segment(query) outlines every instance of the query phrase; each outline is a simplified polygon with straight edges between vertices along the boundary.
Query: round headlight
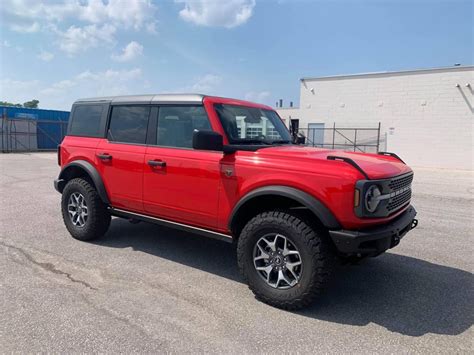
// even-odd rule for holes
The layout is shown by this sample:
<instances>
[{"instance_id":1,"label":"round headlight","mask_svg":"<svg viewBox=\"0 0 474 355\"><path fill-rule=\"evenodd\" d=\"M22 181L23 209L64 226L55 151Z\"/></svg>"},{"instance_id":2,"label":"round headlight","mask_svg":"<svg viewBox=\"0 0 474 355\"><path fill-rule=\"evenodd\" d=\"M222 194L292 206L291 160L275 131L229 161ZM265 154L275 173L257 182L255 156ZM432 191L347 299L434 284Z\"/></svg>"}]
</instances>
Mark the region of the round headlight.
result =
<instances>
[{"instance_id":1,"label":"round headlight","mask_svg":"<svg viewBox=\"0 0 474 355\"><path fill-rule=\"evenodd\" d=\"M376 185L371 185L373 186L370 186L365 195L365 206L367 211L372 213L375 212L380 201L379 196L381 195L381 191L380 190Z\"/></svg>"}]
</instances>

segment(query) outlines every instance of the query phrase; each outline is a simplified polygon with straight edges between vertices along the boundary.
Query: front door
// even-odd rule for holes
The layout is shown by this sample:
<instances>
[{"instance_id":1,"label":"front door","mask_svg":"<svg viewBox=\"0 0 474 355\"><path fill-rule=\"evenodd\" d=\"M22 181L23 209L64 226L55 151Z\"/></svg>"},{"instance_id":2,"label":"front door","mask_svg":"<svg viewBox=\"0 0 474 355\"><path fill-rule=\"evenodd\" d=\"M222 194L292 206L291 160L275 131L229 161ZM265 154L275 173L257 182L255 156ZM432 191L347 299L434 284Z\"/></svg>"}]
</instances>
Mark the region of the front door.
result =
<instances>
[{"instance_id":1,"label":"front door","mask_svg":"<svg viewBox=\"0 0 474 355\"><path fill-rule=\"evenodd\" d=\"M205 129L212 129L203 106L166 105L159 108L156 127L155 145L149 145L146 151L144 165L143 196L144 208L146 213L157 217L208 228L215 228L217 224L218 198L220 179L220 161L223 156L222 152L206 151L200 151L192 149L192 138L194 130Z\"/></svg>"},{"instance_id":2,"label":"front door","mask_svg":"<svg viewBox=\"0 0 474 355\"><path fill-rule=\"evenodd\" d=\"M150 113L150 106L124 106L112 106L112 110L106 139L102 139L96 149L96 154L99 172L102 177L112 205L114 207L121 208L132 211L143 212L142 196L143 192L143 165L146 148L146 141L147 129Z\"/></svg>"}]
</instances>

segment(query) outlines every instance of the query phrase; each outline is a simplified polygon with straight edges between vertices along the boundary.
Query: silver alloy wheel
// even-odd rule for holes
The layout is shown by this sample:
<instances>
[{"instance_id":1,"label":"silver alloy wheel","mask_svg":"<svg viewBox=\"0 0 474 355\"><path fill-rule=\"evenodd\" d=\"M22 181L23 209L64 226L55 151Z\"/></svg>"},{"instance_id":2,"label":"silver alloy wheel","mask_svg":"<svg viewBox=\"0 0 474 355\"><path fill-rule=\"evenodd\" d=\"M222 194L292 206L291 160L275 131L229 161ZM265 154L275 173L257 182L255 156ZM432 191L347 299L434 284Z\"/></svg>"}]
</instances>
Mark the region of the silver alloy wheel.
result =
<instances>
[{"instance_id":1,"label":"silver alloy wheel","mask_svg":"<svg viewBox=\"0 0 474 355\"><path fill-rule=\"evenodd\" d=\"M258 240L254 248L253 255L254 265L260 277L270 286L277 289L288 289L296 285L301 278L303 265L300 254L295 245L283 235L279 234L267 234Z\"/></svg>"},{"instance_id":2,"label":"silver alloy wheel","mask_svg":"<svg viewBox=\"0 0 474 355\"><path fill-rule=\"evenodd\" d=\"M68 203L68 211L70 219L73 224L78 227L83 227L86 223L88 216L88 208L84 197L80 192L75 192L70 195Z\"/></svg>"}]
</instances>

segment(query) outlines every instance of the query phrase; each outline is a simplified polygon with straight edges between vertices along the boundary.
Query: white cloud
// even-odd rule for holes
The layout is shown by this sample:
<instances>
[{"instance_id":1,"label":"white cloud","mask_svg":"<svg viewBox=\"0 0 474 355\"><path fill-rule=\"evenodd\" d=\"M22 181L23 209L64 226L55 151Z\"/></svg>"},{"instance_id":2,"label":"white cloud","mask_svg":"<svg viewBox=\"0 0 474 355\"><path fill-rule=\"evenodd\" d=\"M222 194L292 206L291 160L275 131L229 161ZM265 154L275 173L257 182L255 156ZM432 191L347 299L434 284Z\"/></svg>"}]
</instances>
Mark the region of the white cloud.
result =
<instances>
[{"instance_id":1,"label":"white cloud","mask_svg":"<svg viewBox=\"0 0 474 355\"><path fill-rule=\"evenodd\" d=\"M111 23L127 28L140 29L150 21L152 22L156 7L150 1L142 0L67 0L48 2L43 2L35 0L3 0L3 11L8 14L17 19L23 19L52 21L61 22L67 19L78 19L82 21L94 24Z\"/></svg>"},{"instance_id":2,"label":"white cloud","mask_svg":"<svg viewBox=\"0 0 474 355\"><path fill-rule=\"evenodd\" d=\"M25 81L17 80L13 80L9 78L4 79L0 79L0 96L2 100L17 103L22 103L32 99L37 92L40 87L38 80L29 80Z\"/></svg>"},{"instance_id":3,"label":"white cloud","mask_svg":"<svg viewBox=\"0 0 474 355\"><path fill-rule=\"evenodd\" d=\"M10 29L13 31L23 33L34 33L39 31L40 30L40 26L38 22L34 22L30 24L25 24L15 23L10 25Z\"/></svg>"},{"instance_id":4,"label":"white cloud","mask_svg":"<svg viewBox=\"0 0 474 355\"><path fill-rule=\"evenodd\" d=\"M207 74L197 79L195 83L189 86L188 89L189 90L193 92L204 93L206 93L210 91L215 90L216 86L221 83L222 79L220 76L212 74Z\"/></svg>"},{"instance_id":5,"label":"white cloud","mask_svg":"<svg viewBox=\"0 0 474 355\"><path fill-rule=\"evenodd\" d=\"M77 85L77 82L74 80L64 80L54 83L50 86L41 90L40 91L41 94L46 95L62 95L67 91Z\"/></svg>"},{"instance_id":6,"label":"white cloud","mask_svg":"<svg viewBox=\"0 0 474 355\"><path fill-rule=\"evenodd\" d=\"M79 92L84 91L86 96L101 95L115 95L127 91L123 83L139 79L142 75L142 71L138 67L130 70L114 70L110 69L102 72L97 72L85 71L75 76L74 78L60 81L53 84L40 91L43 94L52 95L64 94L73 89ZM82 95L79 93L78 97ZM87 88L87 90L82 89Z\"/></svg>"},{"instance_id":7,"label":"white cloud","mask_svg":"<svg viewBox=\"0 0 474 355\"><path fill-rule=\"evenodd\" d=\"M125 47L123 49L121 54L114 54L110 57L114 60L120 62L125 62L130 61L142 55L143 51L143 46L137 42L133 41L132 41Z\"/></svg>"},{"instance_id":8,"label":"white cloud","mask_svg":"<svg viewBox=\"0 0 474 355\"><path fill-rule=\"evenodd\" d=\"M147 32L151 34L158 34L157 27L157 23L158 22L155 21L147 23L145 27Z\"/></svg>"},{"instance_id":9,"label":"white cloud","mask_svg":"<svg viewBox=\"0 0 474 355\"><path fill-rule=\"evenodd\" d=\"M178 3L184 3L184 8L178 13L183 20L199 25L213 27L219 27L232 28L244 24L252 16L255 5L255 0L227 0L223 1L211 0L174 0Z\"/></svg>"},{"instance_id":10,"label":"white cloud","mask_svg":"<svg viewBox=\"0 0 474 355\"><path fill-rule=\"evenodd\" d=\"M212 74L207 74L200 77L195 78L193 82L188 85L174 89L168 90L162 90L161 93L192 93L211 94L215 94L219 91L219 87L222 82L222 77L218 75Z\"/></svg>"},{"instance_id":11,"label":"white cloud","mask_svg":"<svg viewBox=\"0 0 474 355\"><path fill-rule=\"evenodd\" d=\"M245 94L245 100L260 103L265 103L268 99L270 97L271 93L267 91L262 91L258 92L249 92Z\"/></svg>"},{"instance_id":12,"label":"white cloud","mask_svg":"<svg viewBox=\"0 0 474 355\"><path fill-rule=\"evenodd\" d=\"M70 56L85 51L90 48L94 48L104 43L113 44L115 41L114 35L116 31L115 27L109 24L105 24L99 28L97 25L90 25L83 27L70 26L64 33L56 29L56 32L59 36L59 48Z\"/></svg>"},{"instance_id":13,"label":"white cloud","mask_svg":"<svg viewBox=\"0 0 474 355\"><path fill-rule=\"evenodd\" d=\"M139 67L128 70L122 70L88 71L82 72L69 79L61 80L50 84L38 81L39 80L25 81L6 79L0 79L0 96L2 100L21 103L35 98L40 101L40 107L44 108L69 110L73 102L79 98L99 96L110 96L143 92L147 82L143 78L142 71Z\"/></svg>"},{"instance_id":14,"label":"white cloud","mask_svg":"<svg viewBox=\"0 0 474 355\"><path fill-rule=\"evenodd\" d=\"M92 23L101 23L105 21L110 21L113 23L118 24L127 28L133 28L137 30L141 29L148 21L152 21L152 16L156 8L150 1L138 0L110 0L106 3L101 0L90 0L87 4L80 6L79 16L82 20L91 22Z\"/></svg>"},{"instance_id":15,"label":"white cloud","mask_svg":"<svg viewBox=\"0 0 474 355\"><path fill-rule=\"evenodd\" d=\"M97 72L85 71L79 74L75 78L76 80L99 81L114 81L121 82L136 79L142 76L142 72L140 68L136 68L129 70L114 70L110 69L102 72Z\"/></svg>"},{"instance_id":16,"label":"white cloud","mask_svg":"<svg viewBox=\"0 0 474 355\"><path fill-rule=\"evenodd\" d=\"M6 40L4 40L2 44L3 47L10 48L11 46L10 42Z\"/></svg>"},{"instance_id":17,"label":"white cloud","mask_svg":"<svg viewBox=\"0 0 474 355\"><path fill-rule=\"evenodd\" d=\"M36 56L40 59L46 62L47 62L51 61L54 57L54 54L50 52L44 51L43 50Z\"/></svg>"},{"instance_id":18,"label":"white cloud","mask_svg":"<svg viewBox=\"0 0 474 355\"><path fill-rule=\"evenodd\" d=\"M128 30L132 29L138 31L144 30L152 34L156 34L156 15L157 7L149 0L57 0L49 2L34 0L3 0L0 9L2 20L8 25L11 30L24 33L31 33L43 30L50 30L59 37L59 47L71 56L91 48L97 47L100 41L105 41L109 43L114 43L116 30Z\"/></svg>"}]
</instances>

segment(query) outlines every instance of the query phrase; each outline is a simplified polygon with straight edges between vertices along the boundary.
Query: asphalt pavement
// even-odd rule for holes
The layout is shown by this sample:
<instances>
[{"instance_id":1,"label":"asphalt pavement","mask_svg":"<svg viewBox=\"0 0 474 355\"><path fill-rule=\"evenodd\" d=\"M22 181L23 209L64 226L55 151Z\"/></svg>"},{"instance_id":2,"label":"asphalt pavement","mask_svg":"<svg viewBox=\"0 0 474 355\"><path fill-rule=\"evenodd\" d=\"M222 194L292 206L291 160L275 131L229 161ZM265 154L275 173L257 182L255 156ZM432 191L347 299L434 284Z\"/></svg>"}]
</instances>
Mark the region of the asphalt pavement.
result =
<instances>
[{"instance_id":1,"label":"asphalt pavement","mask_svg":"<svg viewBox=\"0 0 474 355\"><path fill-rule=\"evenodd\" d=\"M0 352L71 352L276 353L283 352L316 353L473 353L474 288L473 265L474 173L460 171L416 169L413 202L418 211L419 226L405 237L398 247L377 258L369 259L355 266L340 266L327 292L310 308L296 312L282 311L258 302L241 279L237 269L234 247L230 244L145 223L134 225L116 218L105 237L95 242L81 242L71 238L61 220L60 195L53 189L53 180L59 172L54 153L27 154L0 154Z\"/></svg>"}]
</instances>

